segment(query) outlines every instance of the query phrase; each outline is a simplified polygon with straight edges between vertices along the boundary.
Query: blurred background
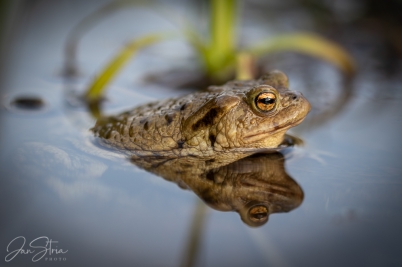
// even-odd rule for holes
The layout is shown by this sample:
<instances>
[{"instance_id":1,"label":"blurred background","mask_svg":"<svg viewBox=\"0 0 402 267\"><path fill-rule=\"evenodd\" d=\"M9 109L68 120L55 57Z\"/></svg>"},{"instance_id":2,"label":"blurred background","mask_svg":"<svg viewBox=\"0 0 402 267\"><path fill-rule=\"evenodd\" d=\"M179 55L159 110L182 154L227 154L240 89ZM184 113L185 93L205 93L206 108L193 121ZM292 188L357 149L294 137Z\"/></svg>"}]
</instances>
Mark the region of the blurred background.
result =
<instances>
[{"instance_id":1,"label":"blurred background","mask_svg":"<svg viewBox=\"0 0 402 267\"><path fill-rule=\"evenodd\" d=\"M60 261L47 253L40 261L40 265L157 266L345 266L402 266L401 238L402 178L400 133L402 129L402 71L401 67L402 45L401 1L352 0L320 1L316 0L262 1L236 1L236 45L241 49L280 34L305 32L314 33L337 44L345 50L355 62L356 74L348 77L339 69L325 61L295 52L274 53L261 57L257 63L262 72L278 68L288 74L292 89L303 92L314 108L305 122L291 132L304 140L305 145L283 151L286 172L304 191L304 199L300 206L286 214L271 214L267 223L255 229L242 222L237 212L221 212L207 206L193 193L131 164L126 156L99 146L89 130L96 121L77 95L84 91L107 63L128 41L151 33L172 32L181 34L181 29L189 20L202 38L208 39L210 4L206 1L153 1L145 4L140 1L119 1L125 4L112 12L106 11L96 22L83 30L77 43L73 77L66 75L66 42L74 27L111 1L15 0L0 2L1 57L0 64L0 208L0 266L31 266L33 254L19 255L7 262L7 254L21 247L21 239L9 245L14 238L22 235L26 240L25 249L34 238L45 236L56 241L58 249L68 250ZM146 102L186 94L197 89L194 83L203 79L194 50L184 39L177 38L145 48L136 55L109 85L102 111L106 114L115 114Z\"/></svg>"}]
</instances>

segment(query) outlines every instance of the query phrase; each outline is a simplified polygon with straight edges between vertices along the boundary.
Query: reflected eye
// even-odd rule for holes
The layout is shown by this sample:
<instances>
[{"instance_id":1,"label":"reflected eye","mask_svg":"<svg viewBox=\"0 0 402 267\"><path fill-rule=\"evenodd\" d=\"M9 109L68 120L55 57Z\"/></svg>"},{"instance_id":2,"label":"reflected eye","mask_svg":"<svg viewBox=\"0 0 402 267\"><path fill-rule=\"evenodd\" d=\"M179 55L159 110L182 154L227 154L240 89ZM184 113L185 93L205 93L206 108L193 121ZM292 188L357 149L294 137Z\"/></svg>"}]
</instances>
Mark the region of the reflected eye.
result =
<instances>
[{"instance_id":1,"label":"reflected eye","mask_svg":"<svg viewBox=\"0 0 402 267\"><path fill-rule=\"evenodd\" d=\"M274 93L270 92L262 92L256 96L255 99L255 104L257 108L261 111L266 112L271 110L275 107L276 101L276 96Z\"/></svg>"},{"instance_id":2,"label":"reflected eye","mask_svg":"<svg viewBox=\"0 0 402 267\"><path fill-rule=\"evenodd\" d=\"M250 220L254 222L263 222L267 220L268 218L268 211L266 207L262 205L258 205L253 207L249 210Z\"/></svg>"}]
</instances>

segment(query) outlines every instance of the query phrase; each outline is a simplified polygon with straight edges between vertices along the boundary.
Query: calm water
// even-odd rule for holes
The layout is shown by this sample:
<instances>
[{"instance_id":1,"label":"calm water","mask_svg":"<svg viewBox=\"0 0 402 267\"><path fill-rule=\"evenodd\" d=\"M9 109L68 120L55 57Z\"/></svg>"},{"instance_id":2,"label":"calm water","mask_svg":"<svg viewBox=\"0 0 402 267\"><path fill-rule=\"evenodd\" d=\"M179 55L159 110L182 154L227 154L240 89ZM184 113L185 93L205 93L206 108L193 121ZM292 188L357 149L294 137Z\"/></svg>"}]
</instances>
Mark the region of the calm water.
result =
<instances>
[{"instance_id":1,"label":"calm water","mask_svg":"<svg viewBox=\"0 0 402 267\"><path fill-rule=\"evenodd\" d=\"M57 5L46 2L37 2L18 29L9 57L1 98L0 204L1 208L0 242L1 266L31 266L34 255L44 248L29 248L30 241L43 237L32 244L45 247L46 237L53 241L52 248L66 252L43 255L39 265L72 266L88 264L102 266L179 266L193 257L193 266L385 266L402 266L402 249L399 242L402 237L402 171L401 158L402 102L401 73L390 78L384 75L372 55L375 44L355 47L354 51L361 69L353 83L351 96L344 100L345 91L337 71L324 63L292 55L274 59L275 66L289 74L292 89L303 91L314 107L309 119L292 132L304 140L305 146L285 150L285 172L303 191L304 197L300 205L289 212L272 214L266 224L253 229L244 223L237 212L223 212L207 207L194 193L135 166L123 155L100 147L89 131L95 122L83 107L74 105L66 94L72 88L82 88L90 82L91 76L125 41L149 31L171 30L175 28L152 12L129 9L107 19L85 35L79 49L82 77L66 84L58 75L62 67L62 49L68 30L100 3L90 2L77 6L61 0ZM192 51L180 42L172 42L161 52L162 45L139 55L111 85L104 111L110 115L148 101L187 93L141 82L143 74L167 71L173 58L185 61ZM346 101L339 113L320 124L313 122L313 117L324 112L337 98ZM41 98L44 104L33 102L34 111L9 104L19 96ZM9 262L5 262L8 253L22 247L24 238L26 255L19 254ZM190 254L191 241L195 242L195 253ZM153 23L140 23L152 17ZM28 249L37 251L29 254Z\"/></svg>"}]
</instances>

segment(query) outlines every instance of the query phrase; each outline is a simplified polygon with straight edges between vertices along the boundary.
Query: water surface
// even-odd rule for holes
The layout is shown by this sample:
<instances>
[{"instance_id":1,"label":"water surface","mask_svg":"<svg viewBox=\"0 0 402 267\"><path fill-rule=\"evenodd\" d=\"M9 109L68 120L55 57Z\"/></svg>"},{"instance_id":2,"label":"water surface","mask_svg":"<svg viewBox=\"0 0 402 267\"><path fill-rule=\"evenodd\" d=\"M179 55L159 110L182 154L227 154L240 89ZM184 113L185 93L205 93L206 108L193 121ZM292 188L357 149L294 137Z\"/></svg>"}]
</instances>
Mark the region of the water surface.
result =
<instances>
[{"instance_id":1,"label":"water surface","mask_svg":"<svg viewBox=\"0 0 402 267\"><path fill-rule=\"evenodd\" d=\"M292 89L301 90L315 107L309 119L292 132L304 140L305 146L283 150L285 171L301 188L304 196L300 205L287 213L271 214L267 223L258 228L248 227L236 212L222 212L206 206L194 193L134 165L123 155L99 146L89 130L95 122L85 108L69 101L68 90L82 88L89 83L92 74L128 39L150 30L175 28L156 15L127 10L96 27L83 38L80 48L82 77L65 82L59 75L62 65L62 49L68 30L98 5L90 2L78 6L61 1L59 5L40 1L16 35L1 93L1 108L0 197L1 208L0 249L4 266L31 266L33 254L18 256L6 263L7 247L14 238L23 236L27 243L43 235L59 243L53 245L67 252L56 257L46 255L39 264L78 266L88 264L102 266L177 266L188 260L191 237L196 240L194 266L369 266L402 266L401 237L402 180L401 151L402 109L401 76L386 77L369 56L372 50L355 50L361 69L353 83L353 91L340 111L319 125L311 120L345 93L339 72L325 63L293 55L278 58L274 66L288 73ZM192 51L185 45L172 43L165 45L180 48L183 53L163 52L156 48L140 55L126 68L111 86L103 112L113 114L148 101L183 94L187 92L141 82L142 74L166 70L175 55L184 58ZM16 99L27 97L42 100L44 104L32 110L10 104ZM150 16L155 20L145 27L128 21L138 15L137 22ZM11 243L9 251L17 249L23 238Z\"/></svg>"}]
</instances>

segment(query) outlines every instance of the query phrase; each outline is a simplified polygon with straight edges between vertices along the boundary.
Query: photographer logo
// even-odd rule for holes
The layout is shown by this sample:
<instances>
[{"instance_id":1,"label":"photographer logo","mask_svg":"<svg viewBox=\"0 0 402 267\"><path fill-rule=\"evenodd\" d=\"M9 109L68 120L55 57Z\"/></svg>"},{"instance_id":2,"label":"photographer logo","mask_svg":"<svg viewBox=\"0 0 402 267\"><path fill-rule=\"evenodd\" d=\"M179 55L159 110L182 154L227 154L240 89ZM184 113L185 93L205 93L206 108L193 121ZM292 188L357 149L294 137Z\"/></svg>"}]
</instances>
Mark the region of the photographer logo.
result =
<instances>
[{"instance_id":1,"label":"photographer logo","mask_svg":"<svg viewBox=\"0 0 402 267\"><path fill-rule=\"evenodd\" d=\"M67 261L66 255L69 250L58 248L58 242L48 238L47 236L43 236L33 239L26 247L26 238L23 236L18 236L12 240L7 246L7 254L5 258L5 262L10 262L19 255L24 256L30 256L32 262L36 262L41 260L48 261Z\"/></svg>"}]
</instances>

